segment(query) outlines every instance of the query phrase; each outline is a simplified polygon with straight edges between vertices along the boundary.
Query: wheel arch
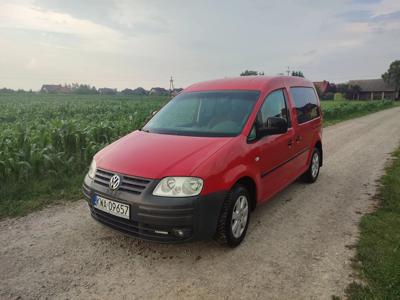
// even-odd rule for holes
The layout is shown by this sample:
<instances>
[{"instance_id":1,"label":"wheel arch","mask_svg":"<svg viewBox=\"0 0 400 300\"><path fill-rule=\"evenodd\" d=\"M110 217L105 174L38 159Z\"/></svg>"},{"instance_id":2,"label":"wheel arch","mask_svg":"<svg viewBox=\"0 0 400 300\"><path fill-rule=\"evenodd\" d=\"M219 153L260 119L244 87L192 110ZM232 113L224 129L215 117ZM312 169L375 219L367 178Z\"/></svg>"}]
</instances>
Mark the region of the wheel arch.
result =
<instances>
[{"instance_id":1,"label":"wheel arch","mask_svg":"<svg viewBox=\"0 0 400 300\"><path fill-rule=\"evenodd\" d=\"M324 165L323 164L323 154L322 143L319 139L315 144L314 148L317 148L319 150L320 154L320 166Z\"/></svg>"},{"instance_id":2,"label":"wheel arch","mask_svg":"<svg viewBox=\"0 0 400 300\"><path fill-rule=\"evenodd\" d=\"M251 198L250 200L251 210L253 211L255 208L257 204L257 186L255 181L249 176L243 176L239 178L232 187L236 185L243 185L247 189L249 193Z\"/></svg>"}]
</instances>

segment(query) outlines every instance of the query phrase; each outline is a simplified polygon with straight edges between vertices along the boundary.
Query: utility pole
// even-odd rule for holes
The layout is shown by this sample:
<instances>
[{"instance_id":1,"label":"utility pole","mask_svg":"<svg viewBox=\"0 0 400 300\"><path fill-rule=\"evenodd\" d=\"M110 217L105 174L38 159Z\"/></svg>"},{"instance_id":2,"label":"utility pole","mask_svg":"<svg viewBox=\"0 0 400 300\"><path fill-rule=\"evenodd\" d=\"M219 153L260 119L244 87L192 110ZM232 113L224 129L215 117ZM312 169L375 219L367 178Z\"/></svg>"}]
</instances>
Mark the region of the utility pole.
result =
<instances>
[{"instance_id":1,"label":"utility pole","mask_svg":"<svg viewBox=\"0 0 400 300\"><path fill-rule=\"evenodd\" d=\"M287 76L290 76L290 68L288 65L287 69L286 73L287 71Z\"/></svg>"},{"instance_id":2,"label":"utility pole","mask_svg":"<svg viewBox=\"0 0 400 300\"><path fill-rule=\"evenodd\" d=\"M174 90L174 81L172 75L170 78L170 84L169 88L170 94L171 95Z\"/></svg>"}]
</instances>

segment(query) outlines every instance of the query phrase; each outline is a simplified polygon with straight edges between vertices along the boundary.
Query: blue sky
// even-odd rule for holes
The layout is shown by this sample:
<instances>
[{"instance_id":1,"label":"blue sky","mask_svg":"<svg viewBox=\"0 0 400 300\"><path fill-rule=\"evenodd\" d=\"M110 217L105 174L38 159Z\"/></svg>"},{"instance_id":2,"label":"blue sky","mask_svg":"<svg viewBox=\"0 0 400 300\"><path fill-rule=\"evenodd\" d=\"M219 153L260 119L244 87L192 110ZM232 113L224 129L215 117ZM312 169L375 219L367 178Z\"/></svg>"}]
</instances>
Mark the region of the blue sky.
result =
<instances>
[{"instance_id":1,"label":"blue sky","mask_svg":"<svg viewBox=\"0 0 400 300\"><path fill-rule=\"evenodd\" d=\"M155 86L168 86L169 76L174 76L176 86L184 87L194 82L216 78L236 76L246 69L256 69L273 76L288 69L301 70L311 80L328 80L341 83L350 79L377 78L386 70L391 61L400 58L400 0L347 0L325 1L309 0L287 1L238 1L234 0L208 1L171 1L51 0L0 0L0 86L38 90L42 83L86 83L100 87L120 88L141 86L148 88Z\"/></svg>"}]
</instances>

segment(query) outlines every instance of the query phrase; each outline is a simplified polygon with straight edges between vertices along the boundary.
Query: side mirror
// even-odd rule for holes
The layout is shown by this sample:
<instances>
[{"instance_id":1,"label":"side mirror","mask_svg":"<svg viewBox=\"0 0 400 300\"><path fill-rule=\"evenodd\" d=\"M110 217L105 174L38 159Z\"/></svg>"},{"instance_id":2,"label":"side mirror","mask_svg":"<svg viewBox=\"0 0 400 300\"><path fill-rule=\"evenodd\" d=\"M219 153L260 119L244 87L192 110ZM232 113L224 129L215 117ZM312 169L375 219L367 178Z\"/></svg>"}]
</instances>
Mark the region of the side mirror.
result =
<instances>
[{"instance_id":1,"label":"side mirror","mask_svg":"<svg viewBox=\"0 0 400 300\"><path fill-rule=\"evenodd\" d=\"M257 137L259 138L270 135L274 135L286 133L288 129L288 125L286 120L282 118L276 117L271 117L267 119L267 121L263 125L258 128L257 133Z\"/></svg>"}]
</instances>

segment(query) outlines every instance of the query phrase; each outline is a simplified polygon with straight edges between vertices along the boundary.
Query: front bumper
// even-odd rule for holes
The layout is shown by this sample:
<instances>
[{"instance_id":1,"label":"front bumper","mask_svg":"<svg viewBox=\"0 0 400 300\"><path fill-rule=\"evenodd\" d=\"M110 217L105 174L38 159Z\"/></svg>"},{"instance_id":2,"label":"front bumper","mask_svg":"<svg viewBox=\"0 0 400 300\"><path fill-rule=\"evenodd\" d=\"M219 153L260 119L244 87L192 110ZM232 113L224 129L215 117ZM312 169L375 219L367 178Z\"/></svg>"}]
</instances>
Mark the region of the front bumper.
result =
<instances>
[{"instance_id":1,"label":"front bumper","mask_svg":"<svg viewBox=\"0 0 400 300\"><path fill-rule=\"evenodd\" d=\"M126 234L142 239L163 242L178 242L192 240L198 240L209 239L214 235L223 201L227 192L218 192L202 196L178 198L154 196L152 193L160 180L150 180L146 187L139 193L133 193L123 189L113 191L103 184L99 184L96 180L93 180L86 175L83 185L83 193L87 199L92 217L98 221L108 226L118 230ZM106 198L130 205L130 220L114 216L93 207L92 200L95 195L102 196Z\"/></svg>"}]
</instances>

